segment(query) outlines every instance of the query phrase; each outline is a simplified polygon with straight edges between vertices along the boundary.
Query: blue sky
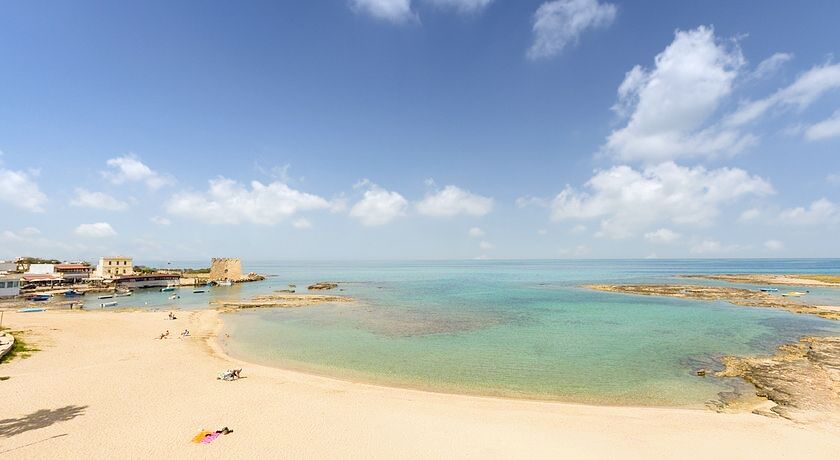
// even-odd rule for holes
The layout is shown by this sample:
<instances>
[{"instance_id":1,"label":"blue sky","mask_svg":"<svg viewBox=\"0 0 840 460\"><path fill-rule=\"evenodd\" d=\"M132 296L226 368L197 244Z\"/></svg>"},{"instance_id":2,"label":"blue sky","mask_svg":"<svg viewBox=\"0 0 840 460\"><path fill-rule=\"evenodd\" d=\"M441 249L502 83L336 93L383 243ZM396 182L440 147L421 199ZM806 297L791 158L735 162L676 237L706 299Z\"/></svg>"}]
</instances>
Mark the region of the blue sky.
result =
<instances>
[{"instance_id":1,"label":"blue sky","mask_svg":"<svg viewBox=\"0 0 840 460\"><path fill-rule=\"evenodd\" d=\"M0 258L34 255L79 259L121 252L142 260L195 259L226 255L257 259L326 259L636 257L840 257L840 74L837 2L705 2L689 5L674 2L458 0L336 0L315 2L139 2L129 5L106 1L54 2L5 1L0 11Z\"/></svg>"}]
</instances>

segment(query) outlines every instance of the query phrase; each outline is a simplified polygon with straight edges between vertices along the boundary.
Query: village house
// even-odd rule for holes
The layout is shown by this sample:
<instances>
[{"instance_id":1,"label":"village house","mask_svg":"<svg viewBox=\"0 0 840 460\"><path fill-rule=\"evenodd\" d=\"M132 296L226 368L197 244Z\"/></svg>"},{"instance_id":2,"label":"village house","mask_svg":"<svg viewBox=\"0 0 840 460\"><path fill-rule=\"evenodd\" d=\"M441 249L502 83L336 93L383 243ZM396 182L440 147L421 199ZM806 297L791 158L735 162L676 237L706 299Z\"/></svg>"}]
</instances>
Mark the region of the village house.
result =
<instances>
[{"instance_id":1,"label":"village house","mask_svg":"<svg viewBox=\"0 0 840 460\"><path fill-rule=\"evenodd\" d=\"M4 275L0 275L0 298L5 297L13 297L19 295L20 291L20 280L16 277L8 276Z\"/></svg>"},{"instance_id":2,"label":"village house","mask_svg":"<svg viewBox=\"0 0 840 460\"><path fill-rule=\"evenodd\" d=\"M96 268L95 276L99 278L108 279L116 278L121 276L132 275L134 274L133 260L131 257L119 256L107 256L99 259L99 262Z\"/></svg>"}]
</instances>

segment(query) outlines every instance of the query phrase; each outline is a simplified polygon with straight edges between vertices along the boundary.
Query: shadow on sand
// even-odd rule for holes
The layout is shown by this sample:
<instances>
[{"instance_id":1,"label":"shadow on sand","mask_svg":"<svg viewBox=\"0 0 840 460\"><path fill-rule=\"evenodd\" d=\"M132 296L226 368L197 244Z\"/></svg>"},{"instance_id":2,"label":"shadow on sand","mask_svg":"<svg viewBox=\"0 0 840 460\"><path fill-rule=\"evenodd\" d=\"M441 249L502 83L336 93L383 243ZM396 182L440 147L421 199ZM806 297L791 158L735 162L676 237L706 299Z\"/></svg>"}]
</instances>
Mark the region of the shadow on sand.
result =
<instances>
[{"instance_id":1,"label":"shadow on sand","mask_svg":"<svg viewBox=\"0 0 840 460\"><path fill-rule=\"evenodd\" d=\"M56 423L70 420L76 417L83 415L85 410L89 406L79 406L71 405L55 409L43 409L26 415L19 418L10 418L0 420L0 437L9 437L32 430L48 427Z\"/></svg>"}]
</instances>

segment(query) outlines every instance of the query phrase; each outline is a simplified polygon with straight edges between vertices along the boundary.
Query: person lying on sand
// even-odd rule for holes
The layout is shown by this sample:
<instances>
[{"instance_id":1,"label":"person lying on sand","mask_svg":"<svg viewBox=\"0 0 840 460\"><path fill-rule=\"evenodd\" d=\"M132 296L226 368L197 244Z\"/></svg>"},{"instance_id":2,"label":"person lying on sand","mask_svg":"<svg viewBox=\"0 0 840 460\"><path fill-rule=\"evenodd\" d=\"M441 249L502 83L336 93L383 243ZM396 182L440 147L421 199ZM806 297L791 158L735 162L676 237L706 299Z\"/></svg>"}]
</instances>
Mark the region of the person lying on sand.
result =
<instances>
[{"instance_id":1,"label":"person lying on sand","mask_svg":"<svg viewBox=\"0 0 840 460\"><path fill-rule=\"evenodd\" d=\"M168 318L169 320L173 320L177 319L173 313L171 312L169 312Z\"/></svg>"},{"instance_id":2,"label":"person lying on sand","mask_svg":"<svg viewBox=\"0 0 840 460\"><path fill-rule=\"evenodd\" d=\"M164 339L168 337L170 333L167 329L164 334L163 332L158 339Z\"/></svg>"},{"instance_id":3,"label":"person lying on sand","mask_svg":"<svg viewBox=\"0 0 840 460\"><path fill-rule=\"evenodd\" d=\"M217 378L223 380L228 381L232 381L241 378L241 374L242 368L238 369L229 369L220 374Z\"/></svg>"},{"instance_id":4,"label":"person lying on sand","mask_svg":"<svg viewBox=\"0 0 840 460\"><path fill-rule=\"evenodd\" d=\"M181 337L186 337L190 336L190 332L186 329L181 333Z\"/></svg>"}]
</instances>

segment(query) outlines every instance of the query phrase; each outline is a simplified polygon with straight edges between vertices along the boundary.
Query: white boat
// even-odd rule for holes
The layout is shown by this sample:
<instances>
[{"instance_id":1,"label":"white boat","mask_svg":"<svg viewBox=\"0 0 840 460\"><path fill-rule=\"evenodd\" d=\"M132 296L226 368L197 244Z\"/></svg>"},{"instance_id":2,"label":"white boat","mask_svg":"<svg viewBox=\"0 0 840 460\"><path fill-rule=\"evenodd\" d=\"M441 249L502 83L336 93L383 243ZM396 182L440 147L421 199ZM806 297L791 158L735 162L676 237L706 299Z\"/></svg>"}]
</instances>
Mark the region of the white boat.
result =
<instances>
[{"instance_id":1,"label":"white boat","mask_svg":"<svg viewBox=\"0 0 840 460\"><path fill-rule=\"evenodd\" d=\"M43 308L26 308L22 309L16 310L21 313L41 312L45 311L47 309Z\"/></svg>"},{"instance_id":2,"label":"white boat","mask_svg":"<svg viewBox=\"0 0 840 460\"><path fill-rule=\"evenodd\" d=\"M180 299L180 296L176 294L172 294L174 295L169 296L169 300L173 300Z\"/></svg>"},{"instance_id":3,"label":"white boat","mask_svg":"<svg viewBox=\"0 0 840 460\"><path fill-rule=\"evenodd\" d=\"M171 285L167 285L167 286L160 289L160 292L171 292L175 290L175 286Z\"/></svg>"},{"instance_id":4,"label":"white boat","mask_svg":"<svg viewBox=\"0 0 840 460\"><path fill-rule=\"evenodd\" d=\"M124 297L131 296L132 294L132 292L121 292L123 293L118 293L114 296L119 297Z\"/></svg>"},{"instance_id":5,"label":"white boat","mask_svg":"<svg viewBox=\"0 0 840 460\"><path fill-rule=\"evenodd\" d=\"M233 284L231 280L221 280L216 282L218 286L232 286L232 284Z\"/></svg>"},{"instance_id":6,"label":"white boat","mask_svg":"<svg viewBox=\"0 0 840 460\"><path fill-rule=\"evenodd\" d=\"M114 298L114 296L113 294L110 294L106 295L101 295L96 298L100 299L109 299Z\"/></svg>"},{"instance_id":7,"label":"white boat","mask_svg":"<svg viewBox=\"0 0 840 460\"><path fill-rule=\"evenodd\" d=\"M777 288L760 288L760 291L765 292L777 292L780 290Z\"/></svg>"},{"instance_id":8,"label":"white boat","mask_svg":"<svg viewBox=\"0 0 840 460\"><path fill-rule=\"evenodd\" d=\"M807 294L807 292L792 291L781 294L784 297L799 297L803 296Z\"/></svg>"},{"instance_id":9,"label":"white boat","mask_svg":"<svg viewBox=\"0 0 840 460\"><path fill-rule=\"evenodd\" d=\"M206 291L202 289L195 289L197 290L193 290L193 293L199 294L200 293L205 293Z\"/></svg>"},{"instance_id":10,"label":"white boat","mask_svg":"<svg viewBox=\"0 0 840 460\"><path fill-rule=\"evenodd\" d=\"M101 309L102 308L116 306L118 303L115 301L111 302L108 302L100 304Z\"/></svg>"}]
</instances>

